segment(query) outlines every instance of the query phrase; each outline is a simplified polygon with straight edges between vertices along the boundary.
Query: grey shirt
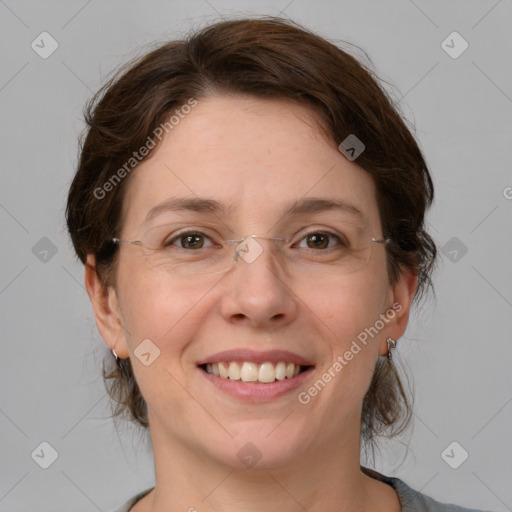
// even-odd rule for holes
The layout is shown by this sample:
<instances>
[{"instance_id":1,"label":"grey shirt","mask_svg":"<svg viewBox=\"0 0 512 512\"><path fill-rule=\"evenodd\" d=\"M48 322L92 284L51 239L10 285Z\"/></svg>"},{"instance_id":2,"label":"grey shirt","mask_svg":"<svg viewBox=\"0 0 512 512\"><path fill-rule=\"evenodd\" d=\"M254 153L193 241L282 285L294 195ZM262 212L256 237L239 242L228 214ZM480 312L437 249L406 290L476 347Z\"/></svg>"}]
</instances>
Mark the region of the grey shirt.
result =
<instances>
[{"instance_id":1,"label":"grey shirt","mask_svg":"<svg viewBox=\"0 0 512 512\"><path fill-rule=\"evenodd\" d=\"M402 508L402 512L490 512L480 510L461 507L453 504L443 504L413 489L400 479L393 477L388 477L368 468L362 467L362 471L369 476L390 485L397 492ZM111 512L128 512L135 503L151 492L153 487L139 493L121 506Z\"/></svg>"}]
</instances>

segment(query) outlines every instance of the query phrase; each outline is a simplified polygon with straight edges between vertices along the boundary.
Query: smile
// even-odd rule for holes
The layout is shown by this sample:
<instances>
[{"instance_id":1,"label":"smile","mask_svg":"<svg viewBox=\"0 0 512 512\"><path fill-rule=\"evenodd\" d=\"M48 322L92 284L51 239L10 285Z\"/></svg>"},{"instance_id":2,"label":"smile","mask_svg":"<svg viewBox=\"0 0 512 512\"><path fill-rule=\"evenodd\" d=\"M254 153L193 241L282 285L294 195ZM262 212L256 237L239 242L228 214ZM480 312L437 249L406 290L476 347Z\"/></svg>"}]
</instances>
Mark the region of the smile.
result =
<instances>
[{"instance_id":1,"label":"smile","mask_svg":"<svg viewBox=\"0 0 512 512\"><path fill-rule=\"evenodd\" d=\"M235 398L239 401L253 403L268 403L277 399L287 397L293 397L298 388L303 387L313 374L315 367L313 358L286 350L277 349L263 351L246 348L239 348L211 354L196 362L197 367L200 373L213 388L221 393Z\"/></svg>"}]
</instances>

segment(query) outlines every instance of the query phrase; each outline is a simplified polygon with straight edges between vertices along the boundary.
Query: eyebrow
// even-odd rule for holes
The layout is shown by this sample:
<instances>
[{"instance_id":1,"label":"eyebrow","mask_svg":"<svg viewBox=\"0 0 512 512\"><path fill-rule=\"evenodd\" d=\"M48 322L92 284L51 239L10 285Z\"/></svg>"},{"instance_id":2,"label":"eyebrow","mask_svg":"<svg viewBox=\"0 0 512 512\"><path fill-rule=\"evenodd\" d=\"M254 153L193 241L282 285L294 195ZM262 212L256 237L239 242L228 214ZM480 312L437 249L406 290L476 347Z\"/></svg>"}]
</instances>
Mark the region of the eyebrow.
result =
<instances>
[{"instance_id":1,"label":"eyebrow","mask_svg":"<svg viewBox=\"0 0 512 512\"><path fill-rule=\"evenodd\" d=\"M213 199L201 198L171 198L151 208L146 217L145 222L149 221L158 215L165 212L172 211L190 211L194 212L228 216L234 214L234 209L232 205L225 205ZM362 211L349 201L338 199L329 199L323 198L311 197L293 201L285 206L281 214L281 217L320 213L325 211L338 210L346 212L363 219L366 218Z\"/></svg>"}]
</instances>

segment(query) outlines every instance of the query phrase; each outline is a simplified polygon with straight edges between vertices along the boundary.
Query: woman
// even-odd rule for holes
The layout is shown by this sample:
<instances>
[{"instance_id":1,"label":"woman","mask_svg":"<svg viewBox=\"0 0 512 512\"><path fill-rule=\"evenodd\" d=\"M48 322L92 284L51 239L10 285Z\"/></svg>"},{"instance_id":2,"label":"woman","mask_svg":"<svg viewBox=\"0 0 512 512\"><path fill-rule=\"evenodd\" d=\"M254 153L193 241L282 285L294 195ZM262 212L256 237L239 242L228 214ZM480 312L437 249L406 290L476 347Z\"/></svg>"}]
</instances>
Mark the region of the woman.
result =
<instances>
[{"instance_id":1,"label":"woman","mask_svg":"<svg viewBox=\"0 0 512 512\"><path fill-rule=\"evenodd\" d=\"M190 36L186 41L172 41L147 54L111 80L89 105L86 134L77 173L69 190L67 224L77 254L85 266L85 282L100 333L113 354L112 368L103 368L107 386L115 403L115 416L127 411L135 422L150 430L155 462L156 485L130 499L117 512L254 510L429 511L469 510L440 503L416 491L397 478L390 478L360 465L361 446L371 447L377 434L395 435L405 428L411 416L409 401L393 364L392 352L406 328L411 305L428 288L437 248L424 229L425 213L433 198L432 180L416 142L372 75L351 56L321 38L287 21L268 18L220 22Z\"/></svg>"}]
</instances>

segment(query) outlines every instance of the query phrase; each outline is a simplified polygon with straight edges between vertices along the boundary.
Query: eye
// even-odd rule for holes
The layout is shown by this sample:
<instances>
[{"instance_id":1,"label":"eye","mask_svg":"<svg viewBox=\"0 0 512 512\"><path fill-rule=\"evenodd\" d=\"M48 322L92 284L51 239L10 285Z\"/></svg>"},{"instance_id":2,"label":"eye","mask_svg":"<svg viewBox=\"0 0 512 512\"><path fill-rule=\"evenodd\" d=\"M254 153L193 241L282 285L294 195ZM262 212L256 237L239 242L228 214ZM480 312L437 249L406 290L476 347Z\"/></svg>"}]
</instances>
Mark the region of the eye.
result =
<instances>
[{"instance_id":1,"label":"eye","mask_svg":"<svg viewBox=\"0 0 512 512\"><path fill-rule=\"evenodd\" d=\"M333 247L331 242L335 241L343 247L349 248L349 244L344 238L331 232L325 231L315 231L307 234L303 237L299 243L299 247L303 248L320 249L328 249ZM301 245L301 241L306 241L307 246Z\"/></svg>"},{"instance_id":2,"label":"eye","mask_svg":"<svg viewBox=\"0 0 512 512\"><path fill-rule=\"evenodd\" d=\"M205 241L212 241L208 236L203 233L196 231L186 231L173 236L165 241L163 244L164 247L168 247L172 246L176 247L175 242L179 242L178 248L183 249L200 249L205 247Z\"/></svg>"}]
</instances>

